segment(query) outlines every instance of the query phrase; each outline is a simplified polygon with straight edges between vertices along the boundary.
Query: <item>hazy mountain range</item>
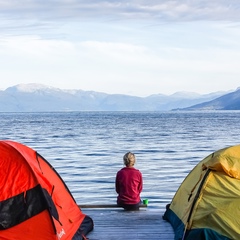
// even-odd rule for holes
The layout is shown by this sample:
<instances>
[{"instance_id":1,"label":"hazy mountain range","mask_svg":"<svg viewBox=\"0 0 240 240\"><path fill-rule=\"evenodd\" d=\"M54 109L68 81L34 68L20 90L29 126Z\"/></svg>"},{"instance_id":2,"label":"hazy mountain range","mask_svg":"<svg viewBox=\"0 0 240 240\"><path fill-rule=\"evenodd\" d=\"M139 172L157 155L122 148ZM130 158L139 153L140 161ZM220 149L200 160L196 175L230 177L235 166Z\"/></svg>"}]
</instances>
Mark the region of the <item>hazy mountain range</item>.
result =
<instances>
[{"instance_id":1,"label":"hazy mountain range","mask_svg":"<svg viewBox=\"0 0 240 240\"><path fill-rule=\"evenodd\" d=\"M157 94L146 97L140 97L118 94L108 94L99 92L78 90L65 90L44 85L38 84L20 84L15 86L10 87L3 91L0 91L0 112L21 112L66 111L169 111L174 109L183 110L217 110L240 109L240 89L233 92L228 91L224 92L216 92L203 95L189 92L178 92L171 95Z\"/></svg>"},{"instance_id":2,"label":"hazy mountain range","mask_svg":"<svg viewBox=\"0 0 240 240\"><path fill-rule=\"evenodd\" d=\"M205 110L203 111L212 110L240 110L240 89L239 87L236 91L225 94L213 100L206 102L200 103L196 105L191 106L183 110Z\"/></svg>"}]
</instances>

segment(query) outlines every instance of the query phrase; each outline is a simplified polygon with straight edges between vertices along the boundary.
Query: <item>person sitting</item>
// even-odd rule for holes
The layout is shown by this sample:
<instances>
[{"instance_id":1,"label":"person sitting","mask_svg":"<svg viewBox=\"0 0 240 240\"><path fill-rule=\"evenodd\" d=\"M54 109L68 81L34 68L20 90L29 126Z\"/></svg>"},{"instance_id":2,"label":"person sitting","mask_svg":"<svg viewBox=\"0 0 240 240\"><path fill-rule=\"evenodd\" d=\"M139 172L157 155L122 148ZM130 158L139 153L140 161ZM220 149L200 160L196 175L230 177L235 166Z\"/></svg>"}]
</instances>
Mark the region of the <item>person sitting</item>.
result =
<instances>
[{"instance_id":1,"label":"person sitting","mask_svg":"<svg viewBox=\"0 0 240 240\"><path fill-rule=\"evenodd\" d=\"M134 168L134 165L136 161L135 155L133 153L129 152L123 156L123 160L125 167L118 171L116 175L115 185L115 189L118 194L117 200L117 204L122 207L126 210L139 210L140 202L141 204L140 193L142 192L143 184L142 174L138 169Z\"/></svg>"}]
</instances>

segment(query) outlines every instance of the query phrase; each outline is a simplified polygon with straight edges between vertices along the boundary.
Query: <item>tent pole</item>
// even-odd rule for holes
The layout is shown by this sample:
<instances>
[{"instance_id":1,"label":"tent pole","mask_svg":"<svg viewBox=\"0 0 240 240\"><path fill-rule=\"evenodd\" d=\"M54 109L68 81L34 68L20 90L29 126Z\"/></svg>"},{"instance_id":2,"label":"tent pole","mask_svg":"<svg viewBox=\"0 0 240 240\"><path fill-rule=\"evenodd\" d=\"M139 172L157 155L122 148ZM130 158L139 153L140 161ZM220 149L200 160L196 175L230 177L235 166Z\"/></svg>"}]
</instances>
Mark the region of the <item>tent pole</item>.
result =
<instances>
[{"instance_id":1,"label":"tent pole","mask_svg":"<svg viewBox=\"0 0 240 240\"><path fill-rule=\"evenodd\" d=\"M184 230L183 236L182 239L183 240L185 239L185 236L187 228L188 223L186 223Z\"/></svg>"}]
</instances>

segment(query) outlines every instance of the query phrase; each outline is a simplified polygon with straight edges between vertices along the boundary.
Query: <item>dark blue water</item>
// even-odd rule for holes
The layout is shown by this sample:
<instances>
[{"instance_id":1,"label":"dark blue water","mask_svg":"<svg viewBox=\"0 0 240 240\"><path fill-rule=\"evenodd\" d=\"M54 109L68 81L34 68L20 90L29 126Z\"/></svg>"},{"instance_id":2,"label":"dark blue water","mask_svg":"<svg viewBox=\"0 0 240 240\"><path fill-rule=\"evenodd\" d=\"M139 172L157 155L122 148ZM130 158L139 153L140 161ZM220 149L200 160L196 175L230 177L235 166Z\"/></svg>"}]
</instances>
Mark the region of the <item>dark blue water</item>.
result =
<instances>
[{"instance_id":1,"label":"dark blue water","mask_svg":"<svg viewBox=\"0 0 240 240\"><path fill-rule=\"evenodd\" d=\"M143 175L144 183L142 198L149 198L149 209L161 208L170 201L182 181L193 167L206 156L216 150L232 145L240 144L240 112L222 111L220 112L169 112L165 113L149 112L76 112L52 113L0 113L0 119L1 139L20 142L36 150L52 164L62 177L73 194L78 204L115 203L116 195L114 187L115 174L122 166L122 156L128 151L135 152L137 159L136 168L140 169Z\"/></svg>"}]
</instances>

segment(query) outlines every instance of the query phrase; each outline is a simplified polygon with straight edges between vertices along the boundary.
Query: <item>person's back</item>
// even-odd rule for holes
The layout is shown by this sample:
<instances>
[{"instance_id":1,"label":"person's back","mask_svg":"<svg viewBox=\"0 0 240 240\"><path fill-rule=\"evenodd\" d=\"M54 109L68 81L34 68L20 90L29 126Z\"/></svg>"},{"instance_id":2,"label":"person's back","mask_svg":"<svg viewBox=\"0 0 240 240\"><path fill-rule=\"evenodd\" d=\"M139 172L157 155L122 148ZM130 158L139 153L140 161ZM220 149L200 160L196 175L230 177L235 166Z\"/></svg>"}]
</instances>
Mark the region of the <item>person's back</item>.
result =
<instances>
[{"instance_id":1,"label":"person's back","mask_svg":"<svg viewBox=\"0 0 240 240\"><path fill-rule=\"evenodd\" d=\"M140 195L143 185L142 175L140 171L134 168L135 160L135 156L133 153L129 152L123 156L124 163L126 167L123 168L117 173L116 178L115 184L116 192L118 193L117 204L127 210L135 210L139 209L139 206L141 202Z\"/></svg>"}]
</instances>

